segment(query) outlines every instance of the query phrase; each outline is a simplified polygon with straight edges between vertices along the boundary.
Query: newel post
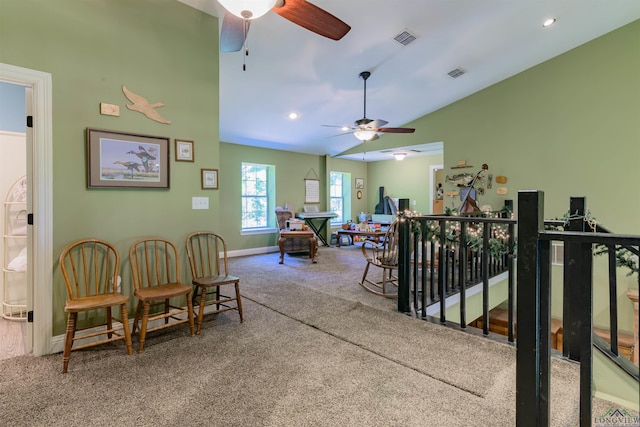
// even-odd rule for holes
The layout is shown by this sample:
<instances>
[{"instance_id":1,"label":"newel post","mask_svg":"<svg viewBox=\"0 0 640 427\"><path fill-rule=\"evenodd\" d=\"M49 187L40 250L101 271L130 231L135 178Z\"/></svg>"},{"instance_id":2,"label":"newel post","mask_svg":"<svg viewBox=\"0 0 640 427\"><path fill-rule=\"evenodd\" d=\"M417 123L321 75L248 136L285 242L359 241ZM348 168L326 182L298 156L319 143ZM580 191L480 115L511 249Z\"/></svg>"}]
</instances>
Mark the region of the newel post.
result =
<instances>
[{"instance_id":1,"label":"newel post","mask_svg":"<svg viewBox=\"0 0 640 427\"><path fill-rule=\"evenodd\" d=\"M398 227L399 240L398 257L398 312L408 313L411 311L410 304L410 285L411 275L410 271L411 263L411 220L403 215L402 213L399 218Z\"/></svg>"},{"instance_id":2,"label":"newel post","mask_svg":"<svg viewBox=\"0 0 640 427\"><path fill-rule=\"evenodd\" d=\"M549 371L550 357L548 328L550 322L549 297L549 241L539 241L539 231L543 230L544 194L540 191L520 191L518 195L518 234L517 283L517 318L516 419L516 426L549 426Z\"/></svg>"}]
</instances>

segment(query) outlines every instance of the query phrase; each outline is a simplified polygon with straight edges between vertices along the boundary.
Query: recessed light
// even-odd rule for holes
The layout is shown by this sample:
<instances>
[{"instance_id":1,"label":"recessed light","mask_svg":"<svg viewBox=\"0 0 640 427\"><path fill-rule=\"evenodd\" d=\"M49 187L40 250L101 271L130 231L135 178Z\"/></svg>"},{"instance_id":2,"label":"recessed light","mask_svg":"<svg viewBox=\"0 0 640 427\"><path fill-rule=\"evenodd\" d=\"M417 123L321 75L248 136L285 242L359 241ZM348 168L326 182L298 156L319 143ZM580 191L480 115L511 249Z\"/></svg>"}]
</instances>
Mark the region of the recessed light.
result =
<instances>
[{"instance_id":1,"label":"recessed light","mask_svg":"<svg viewBox=\"0 0 640 427\"><path fill-rule=\"evenodd\" d=\"M343 131L348 131L350 128L347 126L342 126L341 129Z\"/></svg>"},{"instance_id":2,"label":"recessed light","mask_svg":"<svg viewBox=\"0 0 640 427\"><path fill-rule=\"evenodd\" d=\"M299 118L300 117L299 113L295 112L292 112L288 114L289 119L294 120Z\"/></svg>"},{"instance_id":3,"label":"recessed light","mask_svg":"<svg viewBox=\"0 0 640 427\"><path fill-rule=\"evenodd\" d=\"M549 18L543 22L543 27L548 27L552 25L556 22L556 18Z\"/></svg>"}]
</instances>

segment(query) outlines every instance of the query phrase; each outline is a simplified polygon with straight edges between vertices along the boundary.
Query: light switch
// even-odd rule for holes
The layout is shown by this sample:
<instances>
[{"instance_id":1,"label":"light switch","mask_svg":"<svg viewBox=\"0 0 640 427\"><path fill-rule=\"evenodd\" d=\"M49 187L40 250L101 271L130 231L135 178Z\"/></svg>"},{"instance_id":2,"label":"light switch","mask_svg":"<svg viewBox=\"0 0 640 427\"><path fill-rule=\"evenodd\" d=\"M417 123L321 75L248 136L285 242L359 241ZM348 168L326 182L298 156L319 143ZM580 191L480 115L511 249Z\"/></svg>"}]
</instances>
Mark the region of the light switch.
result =
<instances>
[{"instance_id":1,"label":"light switch","mask_svg":"<svg viewBox=\"0 0 640 427\"><path fill-rule=\"evenodd\" d=\"M192 197L192 209L195 210L209 209L209 198L207 197Z\"/></svg>"}]
</instances>

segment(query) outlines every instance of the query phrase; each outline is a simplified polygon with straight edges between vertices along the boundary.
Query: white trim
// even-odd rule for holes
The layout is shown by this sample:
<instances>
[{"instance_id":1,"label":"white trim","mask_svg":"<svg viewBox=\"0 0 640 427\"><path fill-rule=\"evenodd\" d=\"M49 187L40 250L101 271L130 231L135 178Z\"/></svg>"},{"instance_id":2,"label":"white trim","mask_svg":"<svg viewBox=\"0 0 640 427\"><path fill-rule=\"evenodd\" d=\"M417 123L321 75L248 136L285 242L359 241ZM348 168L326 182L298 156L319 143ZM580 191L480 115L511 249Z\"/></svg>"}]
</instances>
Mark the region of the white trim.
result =
<instances>
[{"instance_id":1,"label":"white trim","mask_svg":"<svg viewBox=\"0 0 640 427\"><path fill-rule=\"evenodd\" d=\"M14 136L21 137L26 136L26 133L24 132L16 132L10 131L0 130L0 135L7 136Z\"/></svg>"},{"instance_id":2,"label":"white trim","mask_svg":"<svg viewBox=\"0 0 640 427\"><path fill-rule=\"evenodd\" d=\"M250 229L242 230L240 234L242 236L254 235L269 234L274 234L278 232L279 231L275 228L264 228L260 229Z\"/></svg>"},{"instance_id":3,"label":"white trim","mask_svg":"<svg viewBox=\"0 0 640 427\"><path fill-rule=\"evenodd\" d=\"M227 252L228 257L235 257L253 255L265 254L275 252L279 252L279 246L271 246L269 247L262 247L245 249L232 251Z\"/></svg>"},{"instance_id":4,"label":"white trim","mask_svg":"<svg viewBox=\"0 0 640 427\"><path fill-rule=\"evenodd\" d=\"M445 309L447 310L451 307L455 305L460 303L460 292L445 299ZM495 285L508 279L508 272L504 272L500 274L489 279L489 286L490 288ZM466 290L466 297L468 298L474 295L482 292L483 284L479 283L467 289ZM432 316L437 316L440 312L440 302L431 305L427 307L427 315Z\"/></svg>"},{"instance_id":5,"label":"white trim","mask_svg":"<svg viewBox=\"0 0 640 427\"><path fill-rule=\"evenodd\" d=\"M31 87L34 113L33 142L33 156L31 160L32 193L31 200L34 223L31 229L31 263L30 268L32 279L30 284L32 298L27 302L29 310L34 310L34 320L32 328L33 355L38 356L51 353L52 333L52 274L53 270L52 241L52 81L51 74L25 68L0 63L0 80Z\"/></svg>"}]
</instances>

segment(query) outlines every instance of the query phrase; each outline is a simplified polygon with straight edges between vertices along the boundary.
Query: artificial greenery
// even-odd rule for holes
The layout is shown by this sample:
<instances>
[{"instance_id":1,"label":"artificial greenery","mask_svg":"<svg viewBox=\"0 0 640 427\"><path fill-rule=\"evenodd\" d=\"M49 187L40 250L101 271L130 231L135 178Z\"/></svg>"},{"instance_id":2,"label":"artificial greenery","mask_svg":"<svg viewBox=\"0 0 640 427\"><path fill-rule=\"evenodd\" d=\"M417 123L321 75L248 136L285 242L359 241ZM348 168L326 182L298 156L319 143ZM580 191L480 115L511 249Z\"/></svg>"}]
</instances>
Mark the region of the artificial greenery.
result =
<instances>
[{"instance_id":1,"label":"artificial greenery","mask_svg":"<svg viewBox=\"0 0 640 427\"><path fill-rule=\"evenodd\" d=\"M488 242L488 250L491 256L500 257L509 252L508 242L509 238L507 225L503 224L493 224L491 236ZM466 246L472 251L477 252L482 250L483 242L482 230L483 226L479 225L469 224L466 236ZM445 232L445 244L449 246L455 246L459 245L460 235L460 223L452 221L447 223L447 229ZM427 227L426 234L427 241L436 241L440 242L440 235L441 231L439 221L429 220L425 222ZM411 221L413 234L422 234L421 222L417 221ZM457 209L445 208L444 216L458 216L459 212ZM510 213L508 209L504 209L493 214L501 217L504 212Z\"/></svg>"},{"instance_id":2,"label":"artificial greenery","mask_svg":"<svg viewBox=\"0 0 640 427\"><path fill-rule=\"evenodd\" d=\"M509 240L507 224L493 224L491 236L488 242L489 253L495 257L499 257L509 252L508 242ZM627 276L638 274L639 270L638 256L634 255L631 251L624 247L616 246L616 266L629 269ZM545 229L563 231L571 220L580 219L584 220L592 231L597 231L596 220L589 212L580 216L566 212L562 218L555 218L556 221L561 221L565 224L561 226L551 225L545 225ZM483 241L482 232L482 226L475 227L470 223L466 238L466 246L476 252L482 250ZM447 222L448 229L445 234L446 245L453 246L459 245L460 222ZM427 228L426 239L430 241L440 241L440 221L427 220L426 224ZM609 250L606 245L596 244L592 253L596 256L608 254ZM422 233L420 221L411 221L412 233L419 235ZM445 208L444 216L459 216L458 209ZM496 214L502 217L504 213L511 214L510 210L505 207ZM517 251L517 243L514 237L514 256Z\"/></svg>"},{"instance_id":3,"label":"artificial greenery","mask_svg":"<svg viewBox=\"0 0 640 427\"><path fill-rule=\"evenodd\" d=\"M633 254L629 249L619 246L615 246L616 266L626 268L629 270L627 276L639 273L638 256ZM597 231L596 221L595 217L592 216L590 211L587 211L586 215L571 214L568 210L561 219L566 227L571 220L582 219L594 233ZM607 246L602 244L595 244L593 250L593 256L599 256L610 253Z\"/></svg>"}]
</instances>

